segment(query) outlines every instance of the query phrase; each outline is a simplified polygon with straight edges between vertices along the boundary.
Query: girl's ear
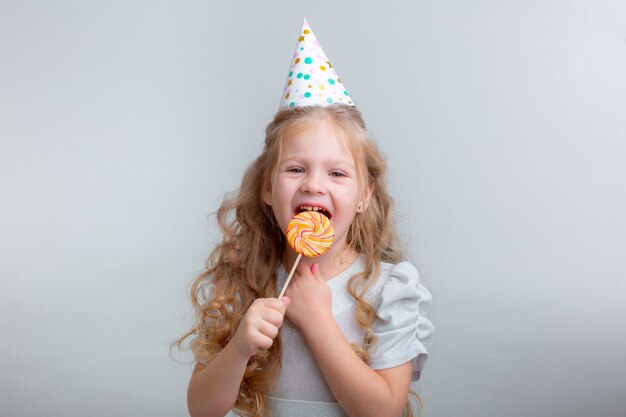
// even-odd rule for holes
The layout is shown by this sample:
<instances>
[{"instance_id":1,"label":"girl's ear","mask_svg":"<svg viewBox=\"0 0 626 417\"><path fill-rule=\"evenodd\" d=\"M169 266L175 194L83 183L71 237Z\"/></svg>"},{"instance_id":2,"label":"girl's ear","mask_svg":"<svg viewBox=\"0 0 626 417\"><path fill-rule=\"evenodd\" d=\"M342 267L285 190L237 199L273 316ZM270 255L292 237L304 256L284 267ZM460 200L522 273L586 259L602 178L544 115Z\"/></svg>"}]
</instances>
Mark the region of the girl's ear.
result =
<instances>
[{"instance_id":1,"label":"girl's ear","mask_svg":"<svg viewBox=\"0 0 626 417\"><path fill-rule=\"evenodd\" d=\"M271 207L272 194L271 181L268 179L263 187L262 193L262 197L265 204Z\"/></svg>"},{"instance_id":2,"label":"girl's ear","mask_svg":"<svg viewBox=\"0 0 626 417\"><path fill-rule=\"evenodd\" d=\"M368 208L374 188L374 184L370 184L365 190L365 194L362 200L359 201L357 208L357 213L361 213L365 211Z\"/></svg>"}]
</instances>

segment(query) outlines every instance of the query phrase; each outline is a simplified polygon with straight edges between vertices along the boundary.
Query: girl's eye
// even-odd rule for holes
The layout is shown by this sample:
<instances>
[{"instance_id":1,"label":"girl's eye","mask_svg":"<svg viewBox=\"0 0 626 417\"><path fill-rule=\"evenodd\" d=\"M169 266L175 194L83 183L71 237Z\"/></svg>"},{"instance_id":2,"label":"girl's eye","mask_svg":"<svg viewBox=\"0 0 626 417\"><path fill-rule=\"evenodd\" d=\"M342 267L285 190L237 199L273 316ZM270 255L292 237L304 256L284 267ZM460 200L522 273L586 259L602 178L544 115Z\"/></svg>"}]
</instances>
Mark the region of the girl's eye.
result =
<instances>
[{"instance_id":1,"label":"girl's eye","mask_svg":"<svg viewBox=\"0 0 626 417\"><path fill-rule=\"evenodd\" d=\"M342 172L338 171L334 171L330 173L331 176L336 177L343 177L346 175Z\"/></svg>"},{"instance_id":2,"label":"girl's eye","mask_svg":"<svg viewBox=\"0 0 626 417\"><path fill-rule=\"evenodd\" d=\"M292 167L287 169L287 172L297 173L301 173L305 171L302 168L298 167Z\"/></svg>"}]
</instances>

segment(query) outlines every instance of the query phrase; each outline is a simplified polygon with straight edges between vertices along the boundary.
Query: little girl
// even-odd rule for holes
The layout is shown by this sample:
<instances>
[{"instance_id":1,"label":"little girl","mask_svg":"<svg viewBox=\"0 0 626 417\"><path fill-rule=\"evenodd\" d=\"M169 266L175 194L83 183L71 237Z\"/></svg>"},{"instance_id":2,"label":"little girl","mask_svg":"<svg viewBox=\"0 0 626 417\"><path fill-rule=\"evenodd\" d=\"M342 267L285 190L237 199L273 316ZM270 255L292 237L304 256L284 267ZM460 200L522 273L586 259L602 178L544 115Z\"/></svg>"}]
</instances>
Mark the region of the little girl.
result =
<instances>
[{"instance_id":1,"label":"little girl","mask_svg":"<svg viewBox=\"0 0 626 417\"><path fill-rule=\"evenodd\" d=\"M390 200L385 181L385 163L367 134L364 123L305 20L279 111L267 128L264 151L246 171L239 191L225 199L216 215L224 237L208 259L206 271L192 283L191 296L198 318L196 326L178 341L179 346L190 335L196 366L188 388L188 406L191 417L238 415L259 417L342 416L389 416L412 415L408 397L410 382L419 378L434 329L427 317L432 296L420 283L417 270L403 259L393 225ZM332 248L317 258L302 258L283 299L276 298L297 255L287 243L284 232L293 215L306 210L320 211L331 219L336 234Z\"/></svg>"}]
</instances>

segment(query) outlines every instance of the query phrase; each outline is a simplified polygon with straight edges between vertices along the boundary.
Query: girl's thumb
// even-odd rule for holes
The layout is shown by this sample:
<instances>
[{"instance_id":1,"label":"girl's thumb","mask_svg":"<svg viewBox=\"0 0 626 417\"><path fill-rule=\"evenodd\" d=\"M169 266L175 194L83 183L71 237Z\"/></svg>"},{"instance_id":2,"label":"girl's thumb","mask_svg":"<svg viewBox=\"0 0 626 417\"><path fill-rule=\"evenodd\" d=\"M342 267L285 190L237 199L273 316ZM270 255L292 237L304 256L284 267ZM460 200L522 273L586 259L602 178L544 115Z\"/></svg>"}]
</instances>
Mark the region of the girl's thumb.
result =
<instances>
[{"instance_id":1,"label":"girl's thumb","mask_svg":"<svg viewBox=\"0 0 626 417\"><path fill-rule=\"evenodd\" d=\"M282 300L285 307L286 308L288 308L291 302L290 298L286 296L283 296L281 300Z\"/></svg>"}]
</instances>

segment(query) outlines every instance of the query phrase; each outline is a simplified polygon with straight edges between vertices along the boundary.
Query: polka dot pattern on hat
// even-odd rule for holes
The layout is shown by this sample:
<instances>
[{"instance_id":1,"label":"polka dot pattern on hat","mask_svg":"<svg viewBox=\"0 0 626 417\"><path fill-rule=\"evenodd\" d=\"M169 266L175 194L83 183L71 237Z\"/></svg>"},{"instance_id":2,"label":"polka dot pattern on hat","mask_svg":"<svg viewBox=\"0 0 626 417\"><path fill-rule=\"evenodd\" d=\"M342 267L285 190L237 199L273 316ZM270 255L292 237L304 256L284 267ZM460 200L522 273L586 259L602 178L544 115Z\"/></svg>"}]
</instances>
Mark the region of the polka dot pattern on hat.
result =
<instances>
[{"instance_id":1,"label":"polka dot pattern on hat","mask_svg":"<svg viewBox=\"0 0 626 417\"><path fill-rule=\"evenodd\" d=\"M281 100L279 108L310 106L318 105L325 106L335 103L341 103L352 106L354 105L345 87L341 82L335 70L320 45L310 27L305 19L295 48Z\"/></svg>"}]
</instances>

